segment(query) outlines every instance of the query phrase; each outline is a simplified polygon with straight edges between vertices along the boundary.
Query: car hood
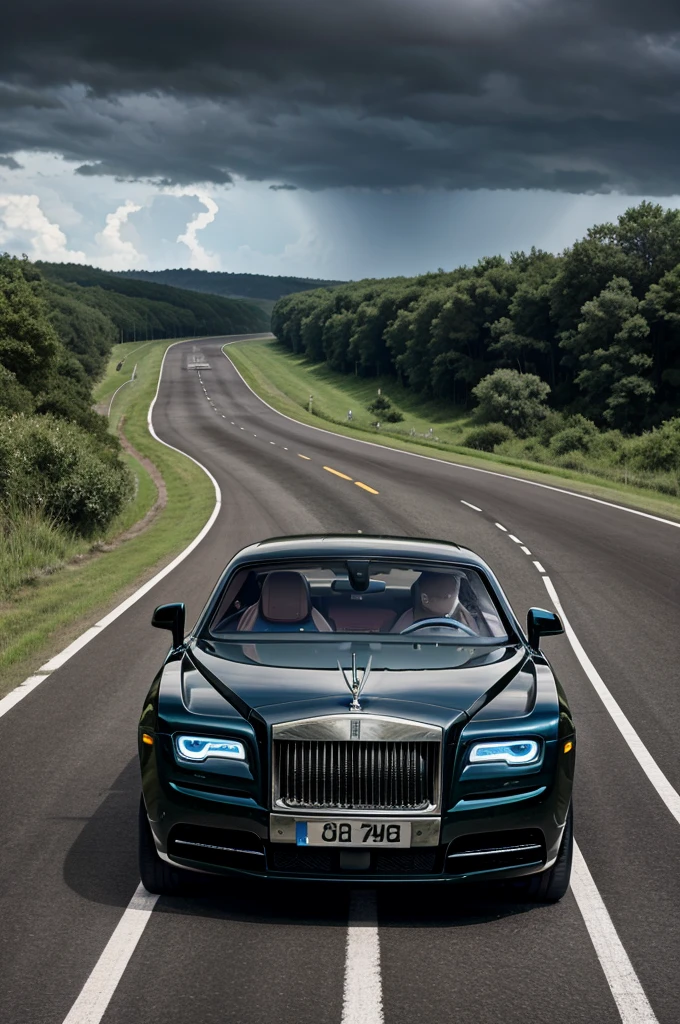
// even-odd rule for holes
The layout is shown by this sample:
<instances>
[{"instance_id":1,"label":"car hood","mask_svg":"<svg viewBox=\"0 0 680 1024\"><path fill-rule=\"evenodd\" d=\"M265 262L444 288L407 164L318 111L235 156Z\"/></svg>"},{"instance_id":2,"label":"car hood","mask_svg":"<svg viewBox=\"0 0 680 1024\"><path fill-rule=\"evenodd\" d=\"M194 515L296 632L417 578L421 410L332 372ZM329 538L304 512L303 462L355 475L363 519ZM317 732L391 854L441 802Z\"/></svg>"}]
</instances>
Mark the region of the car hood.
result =
<instances>
[{"instance_id":1,"label":"car hood","mask_svg":"<svg viewBox=\"0 0 680 1024\"><path fill-rule=\"evenodd\" d=\"M519 673L529 657L522 645L482 646L383 643L313 642L212 643L199 641L191 646L183 661L183 699L189 710L202 714L219 715L225 700L246 719L254 713L269 724L347 711L352 697L338 662L343 666L347 680L352 680L352 654L356 656L357 674L360 679L370 656L371 669L360 693L362 712L451 724L469 718L502 692Z\"/></svg>"}]
</instances>

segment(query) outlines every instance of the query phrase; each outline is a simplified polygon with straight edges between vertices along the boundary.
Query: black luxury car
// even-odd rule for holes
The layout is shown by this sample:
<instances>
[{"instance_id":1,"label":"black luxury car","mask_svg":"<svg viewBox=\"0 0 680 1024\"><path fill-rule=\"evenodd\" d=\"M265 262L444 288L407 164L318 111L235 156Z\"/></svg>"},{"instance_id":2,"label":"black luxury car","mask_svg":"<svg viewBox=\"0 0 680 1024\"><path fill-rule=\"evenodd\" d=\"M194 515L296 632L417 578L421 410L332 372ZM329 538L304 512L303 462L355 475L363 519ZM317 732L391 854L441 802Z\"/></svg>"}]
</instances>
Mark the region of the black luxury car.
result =
<instances>
[{"instance_id":1,"label":"black luxury car","mask_svg":"<svg viewBox=\"0 0 680 1024\"><path fill-rule=\"evenodd\" d=\"M575 728L565 695L539 645L540 637L563 632L557 615L531 608L524 631L490 568L475 553L448 542L360 535L282 537L248 546L231 560L188 638L183 604L159 606L152 625L172 630L173 645L146 698L139 725L142 796L140 804L140 868L143 884L152 893L180 893L193 872L267 878L382 883L514 880L523 898L556 902L569 884L573 844L571 796L575 761Z\"/></svg>"}]
</instances>

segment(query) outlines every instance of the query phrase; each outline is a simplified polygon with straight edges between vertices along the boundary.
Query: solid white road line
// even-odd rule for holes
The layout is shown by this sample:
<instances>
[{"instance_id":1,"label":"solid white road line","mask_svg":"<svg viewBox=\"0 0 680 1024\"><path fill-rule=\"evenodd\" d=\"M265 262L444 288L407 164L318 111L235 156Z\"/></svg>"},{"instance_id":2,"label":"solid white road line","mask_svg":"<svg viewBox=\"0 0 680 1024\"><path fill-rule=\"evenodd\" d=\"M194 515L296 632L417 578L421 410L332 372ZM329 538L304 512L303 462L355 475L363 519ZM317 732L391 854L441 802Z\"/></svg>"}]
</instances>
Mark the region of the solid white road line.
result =
<instances>
[{"instance_id":1,"label":"solid white road line","mask_svg":"<svg viewBox=\"0 0 680 1024\"><path fill-rule=\"evenodd\" d=\"M680 796L663 773L655 761L590 660L574 631L565 613L554 586L548 575L543 577L543 581L554 605L561 619L568 639L584 671L636 759L659 796L675 819L680 825Z\"/></svg>"},{"instance_id":2,"label":"solid white road line","mask_svg":"<svg viewBox=\"0 0 680 1024\"><path fill-rule=\"evenodd\" d=\"M374 891L353 890L350 897L349 917L346 948L343 1001L341 1024L383 1024L383 1013L382 989L376 895Z\"/></svg>"},{"instance_id":3,"label":"solid white road line","mask_svg":"<svg viewBox=\"0 0 680 1024\"><path fill-rule=\"evenodd\" d=\"M542 565L539 561L534 561L533 563L538 571L540 572L538 573L545 573L545 570L546 571Z\"/></svg>"},{"instance_id":4,"label":"solid white road line","mask_svg":"<svg viewBox=\"0 0 680 1024\"><path fill-rule=\"evenodd\" d=\"M376 447L395 452L408 457L432 461L458 469L489 475L548 490L582 500L589 501L680 529L680 521L675 521L574 491L511 475L467 465L390 447L390 446L343 435L327 429L303 423L288 415L280 412L259 396L245 380L224 350L228 346L238 342L226 342L221 350L224 357L228 360L239 377L255 398L277 415L301 426L337 437L342 437L351 442Z\"/></svg>"},{"instance_id":5,"label":"solid white road line","mask_svg":"<svg viewBox=\"0 0 680 1024\"><path fill-rule=\"evenodd\" d=\"M471 503L461 499L461 503L465 505L473 510L478 512L482 512L482 509L472 504Z\"/></svg>"},{"instance_id":6,"label":"solid white road line","mask_svg":"<svg viewBox=\"0 0 680 1024\"><path fill-rule=\"evenodd\" d=\"M158 896L149 894L140 883L111 937L70 1011L62 1024L99 1024L148 922Z\"/></svg>"},{"instance_id":7,"label":"solid white road line","mask_svg":"<svg viewBox=\"0 0 680 1024\"><path fill-rule=\"evenodd\" d=\"M183 561L197 546L209 532L218 516L221 506L221 493L218 483L211 473L197 460L159 438L154 429L152 420L153 410L158 397L165 361L169 349L183 342L177 342L167 348L161 365L156 392L148 410L147 419L148 430L156 441L188 458L202 469L210 479L215 491L215 505L207 522L191 543L167 566L63 650L46 662L37 672L0 700L0 718L14 707L54 671L59 668L103 630L144 596Z\"/></svg>"},{"instance_id":8,"label":"solid white road line","mask_svg":"<svg viewBox=\"0 0 680 1024\"><path fill-rule=\"evenodd\" d=\"M623 1024L657 1024L657 1019L646 996L578 846L574 843L574 855L571 878L571 888L609 986Z\"/></svg>"}]
</instances>

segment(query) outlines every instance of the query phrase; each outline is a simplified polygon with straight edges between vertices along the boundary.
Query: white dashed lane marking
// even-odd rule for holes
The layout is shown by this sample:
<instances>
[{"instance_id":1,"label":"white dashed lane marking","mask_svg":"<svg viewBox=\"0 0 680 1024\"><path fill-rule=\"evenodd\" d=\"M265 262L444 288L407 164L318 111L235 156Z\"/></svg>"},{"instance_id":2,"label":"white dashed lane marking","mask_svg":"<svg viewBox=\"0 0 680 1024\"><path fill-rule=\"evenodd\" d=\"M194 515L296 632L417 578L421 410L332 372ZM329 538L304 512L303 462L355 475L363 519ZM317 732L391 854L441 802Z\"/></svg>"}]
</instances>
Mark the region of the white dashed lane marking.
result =
<instances>
[{"instance_id":1,"label":"white dashed lane marking","mask_svg":"<svg viewBox=\"0 0 680 1024\"><path fill-rule=\"evenodd\" d=\"M542 574L546 572L546 571L542 565L539 561L534 561L533 563L538 571L538 572Z\"/></svg>"},{"instance_id":2,"label":"white dashed lane marking","mask_svg":"<svg viewBox=\"0 0 680 1024\"><path fill-rule=\"evenodd\" d=\"M509 534L509 538L514 542L521 545L521 541L515 535L511 534Z\"/></svg>"},{"instance_id":3,"label":"white dashed lane marking","mask_svg":"<svg viewBox=\"0 0 680 1024\"><path fill-rule=\"evenodd\" d=\"M522 550L524 554L529 556L532 554L530 550L526 546L522 546L521 549Z\"/></svg>"},{"instance_id":4,"label":"white dashed lane marking","mask_svg":"<svg viewBox=\"0 0 680 1024\"><path fill-rule=\"evenodd\" d=\"M508 532L506 527L499 523L495 523L495 526L502 531L507 533Z\"/></svg>"},{"instance_id":5,"label":"white dashed lane marking","mask_svg":"<svg viewBox=\"0 0 680 1024\"><path fill-rule=\"evenodd\" d=\"M465 505L471 509L478 512L482 512L482 509L472 504L471 503L461 499L461 503Z\"/></svg>"}]
</instances>

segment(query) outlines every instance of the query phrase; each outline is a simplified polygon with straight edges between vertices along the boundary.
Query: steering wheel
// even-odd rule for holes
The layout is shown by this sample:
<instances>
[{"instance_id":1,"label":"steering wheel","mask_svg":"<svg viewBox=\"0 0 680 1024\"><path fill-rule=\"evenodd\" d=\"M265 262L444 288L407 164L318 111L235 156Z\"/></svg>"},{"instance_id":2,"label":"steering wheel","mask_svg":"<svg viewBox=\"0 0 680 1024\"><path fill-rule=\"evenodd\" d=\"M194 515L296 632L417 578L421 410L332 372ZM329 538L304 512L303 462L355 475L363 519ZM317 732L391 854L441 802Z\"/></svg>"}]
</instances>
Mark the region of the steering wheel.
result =
<instances>
[{"instance_id":1,"label":"steering wheel","mask_svg":"<svg viewBox=\"0 0 680 1024\"><path fill-rule=\"evenodd\" d=\"M468 636L477 637L476 632L455 618L439 617L426 619L418 620L401 630L399 635L407 635L420 629L435 626L445 626L460 629Z\"/></svg>"}]
</instances>

